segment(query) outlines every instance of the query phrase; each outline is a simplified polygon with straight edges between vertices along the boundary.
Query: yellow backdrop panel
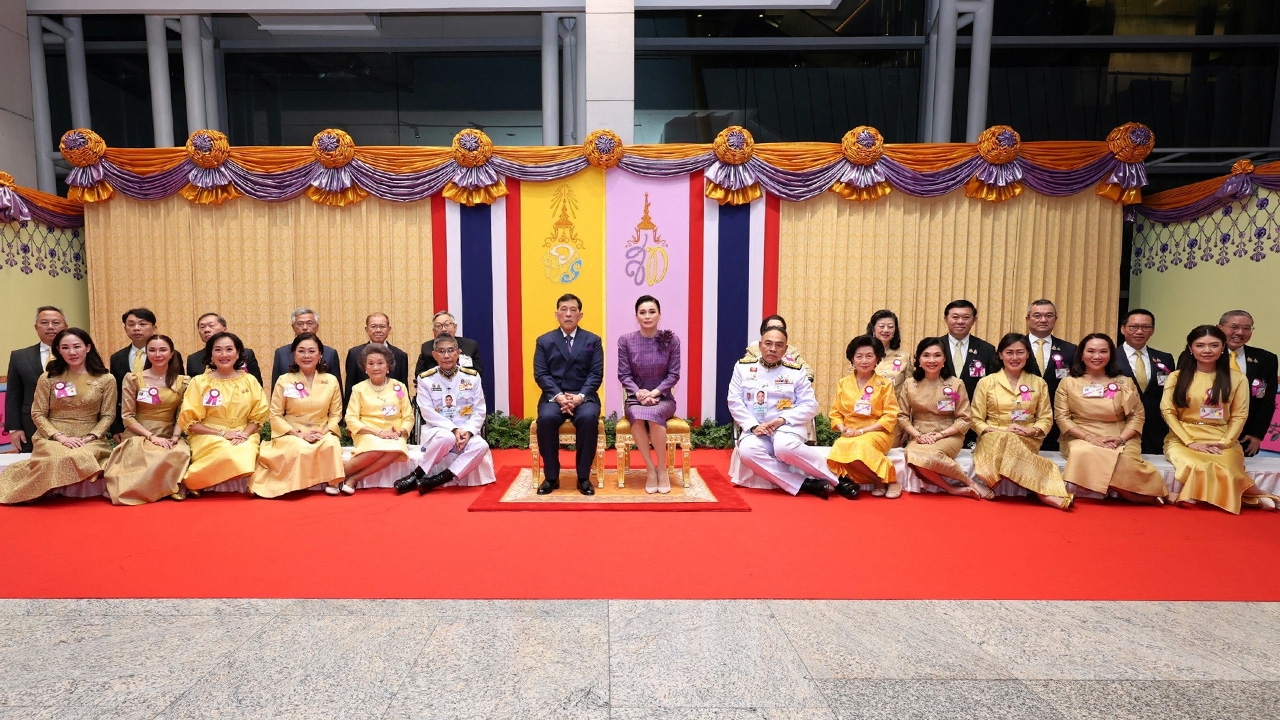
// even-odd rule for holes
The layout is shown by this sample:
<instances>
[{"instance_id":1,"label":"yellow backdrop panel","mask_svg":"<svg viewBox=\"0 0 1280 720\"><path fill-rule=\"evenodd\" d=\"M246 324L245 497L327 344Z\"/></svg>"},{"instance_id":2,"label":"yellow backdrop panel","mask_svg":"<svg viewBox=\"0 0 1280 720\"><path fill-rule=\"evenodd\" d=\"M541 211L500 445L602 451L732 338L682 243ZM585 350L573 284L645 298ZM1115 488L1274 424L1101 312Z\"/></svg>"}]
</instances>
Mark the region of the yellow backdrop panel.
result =
<instances>
[{"instance_id":1,"label":"yellow backdrop panel","mask_svg":"<svg viewBox=\"0 0 1280 720\"><path fill-rule=\"evenodd\" d=\"M269 376L273 350L291 340L290 314L295 307L309 306L320 314L320 338L344 357L347 349L367 341L363 328L366 314L385 311L392 320L391 342L406 351L414 363L421 341L431 335L431 226L428 203L399 203L372 198L344 209L321 205L301 197L284 203L265 203L239 199L220 207L195 205L178 196L159 201L137 201L119 195L110 202L86 206L86 248L90 264L89 299L92 333L109 353L128 343L119 320L121 312L140 305L157 312L160 332L171 336L185 355L200 347L194 320L204 312L218 312L228 320L229 328L257 352L265 376Z\"/></svg>"},{"instance_id":2,"label":"yellow backdrop panel","mask_svg":"<svg viewBox=\"0 0 1280 720\"><path fill-rule=\"evenodd\" d=\"M34 330L35 312L39 306L52 305L62 309L70 326L87 327L89 318L86 279L76 279L72 272L60 272L55 278L47 270L33 267L41 258L28 256L19 250L24 243L32 248L32 255L38 256L56 244L59 252L83 252L81 241L72 236L72 231L50 228L34 222L22 226L17 222L0 224L0 306L5 309L0 315L0 364L0 376L7 372L7 362L11 351L35 344L39 340ZM7 259L14 259L17 264L9 266ZM22 267L28 267L32 272L23 272Z\"/></svg>"},{"instance_id":3,"label":"yellow backdrop panel","mask_svg":"<svg viewBox=\"0 0 1280 720\"><path fill-rule=\"evenodd\" d=\"M1193 327L1203 324L1216 325L1224 312L1242 308L1255 316L1255 330L1250 345L1276 351L1280 346L1280 327L1275 320L1275 309L1280 306L1280 287L1276 282L1280 269L1280 257L1272 255L1260 262L1252 262L1245 258L1234 259L1227 266L1205 261L1191 270L1175 265L1162 274L1148 269L1131 281L1129 307L1149 309L1157 315L1157 330L1151 341L1152 346L1178 355L1185 345L1186 335Z\"/></svg>"},{"instance_id":4,"label":"yellow backdrop panel","mask_svg":"<svg viewBox=\"0 0 1280 720\"><path fill-rule=\"evenodd\" d=\"M826 413L836 381L849 371L843 352L848 340L864 331L871 313L881 308L892 309L900 319L903 350L914 354L914 344L924 337L946 333L941 310L951 299L967 298L980 308L974 334L995 344L1006 331L1024 332L1027 304L1043 296L1058 303L1060 319L1054 334L1074 342L1089 331L1115 333L1118 308L1123 209L1091 192L1058 199L1028 191L1016 199L998 204L973 201L960 190L939 198L916 198L897 192L875 202L849 202L831 193L803 203L781 203L779 313L787 318L792 335L815 370L819 399Z\"/></svg>"}]
</instances>

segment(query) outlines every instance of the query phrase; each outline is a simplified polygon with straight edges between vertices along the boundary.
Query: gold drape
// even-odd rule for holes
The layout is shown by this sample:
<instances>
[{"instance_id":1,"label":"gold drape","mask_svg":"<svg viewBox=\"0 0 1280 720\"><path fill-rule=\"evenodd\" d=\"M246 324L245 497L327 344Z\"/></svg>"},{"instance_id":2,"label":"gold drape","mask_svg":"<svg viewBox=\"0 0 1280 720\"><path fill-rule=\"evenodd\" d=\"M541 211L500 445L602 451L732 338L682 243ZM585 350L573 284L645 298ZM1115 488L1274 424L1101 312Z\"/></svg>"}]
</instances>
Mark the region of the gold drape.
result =
<instances>
[{"instance_id":1,"label":"gold drape","mask_svg":"<svg viewBox=\"0 0 1280 720\"><path fill-rule=\"evenodd\" d=\"M269 377L274 349L292 340L288 316L298 306L311 307L320 314L320 338L343 358L347 349L367 341L362 326L370 312L386 312L394 325L390 341L416 359L418 347L431 330L432 267L430 203L397 203L372 197L348 207L328 207L300 197L283 203L265 203L241 199L219 207L195 205L178 196L148 203L121 196L108 203L88 205L86 233L91 331L104 356L128 343L118 319L126 309L144 305L158 314L158 331L171 337L184 355L200 347L194 320L204 312L217 312L227 318L231 330L256 352L264 375Z\"/></svg>"},{"instance_id":2,"label":"gold drape","mask_svg":"<svg viewBox=\"0 0 1280 720\"><path fill-rule=\"evenodd\" d=\"M803 203L781 202L778 308L816 373L816 388L824 413L830 404L837 380L848 372L844 349L850 338L863 333L870 315L880 308L892 309L900 319L903 351L914 355L915 343L925 336L945 334L942 309L951 299L968 298L980 309L974 334L994 344L1008 331L1025 332L1025 312L1030 301L1046 296L1057 303L1060 317L1054 334L1075 343L1085 333L1100 331L1114 335L1117 324L1123 209L1091 192L1058 199L1028 190L1016 199L998 205L972 202L961 189L939 198L917 198L895 192L873 203L851 203L830 192Z\"/></svg>"}]
</instances>

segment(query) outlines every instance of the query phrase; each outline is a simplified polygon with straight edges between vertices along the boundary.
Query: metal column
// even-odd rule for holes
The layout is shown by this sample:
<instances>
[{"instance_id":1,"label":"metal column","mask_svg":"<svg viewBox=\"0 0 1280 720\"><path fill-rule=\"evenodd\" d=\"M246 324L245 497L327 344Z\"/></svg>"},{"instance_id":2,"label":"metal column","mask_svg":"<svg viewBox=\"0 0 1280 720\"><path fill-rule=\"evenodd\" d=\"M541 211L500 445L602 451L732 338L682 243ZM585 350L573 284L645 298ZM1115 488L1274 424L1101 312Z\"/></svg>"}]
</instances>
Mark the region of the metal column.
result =
<instances>
[{"instance_id":1,"label":"metal column","mask_svg":"<svg viewBox=\"0 0 1280 720\"><path fill-rule=\"evenodd\" d=\"M42 18L38 16L27 16L27 27L30 57L37 181L38 190L56 195L56 176L53 158L53 145L43 33Z\"/></svg>"},{"instance_id":2,"label":"metal column","mask_svg":"<svg viewBox=\"0 0 1280 720\"><path fill-rule=\"evenodd\" d=\"M61 23L69 33L64 36L68 78L71 105L72 125L77 128L88 128L92 126L91 118L82 22L79 16L64 16Z\"/></svg>"},{"instance_id":3,"label":"metal column","mask_svg":"<svg viewBox=\"0 0 1280 720\"><path fill-rule=\"evenodd\" d=\"M200 23L201 41L201 53L203 84L205 100L205 129L222 130L221 119L221 104L219 100L216 57L216 52L212 30L209 26L209 18L202 18Z\"/></svg>"},{"instance_id":4,"label":"metal column","mask_svg":"<svg viewBox=\"0 0 1280 720\"><path fill-rule=\"evenodd\" d=\"M552 13L542 13L542 26L541 57L542 91L542 145L558 145L560 140L559 34L558 29L559 16Z\"/></svg>"},{"instance_id":5,"label":"metal column","mask_svg":"<svg viewBox=\"0 0 1280 720\"><path fill-rule=\"evenodd\" d=\"M145 20L153 122L154 143L155 147L174 147L173 115L169 73L169 62L165 21L163 17L148 15Z\"/></svg>"},{"instance_id":6,"label":"metal column","mask_svg":"<svg viewBox=\"0 0 1280 720\"><path fill-rule=\"evenodd\" d=\"M201 36L201 17L194 15L183 15L180 20L186 112L187 118L187 134L207 128L206 105L204 82L205 72Z\"/></svg>"},{"instance_id":7,"label":"metal column","mask_svg":"<svg viewBox=\"0 0 1280 720\"><path fill-rule=\"evenodd\" d=\"M990 67L994 14L994 0L961 0L959 6L960 12L974 12L966 122L966 142L976 142L979 136L986 128L986 118L990 72Z\"/></svg>"}]
</instances>

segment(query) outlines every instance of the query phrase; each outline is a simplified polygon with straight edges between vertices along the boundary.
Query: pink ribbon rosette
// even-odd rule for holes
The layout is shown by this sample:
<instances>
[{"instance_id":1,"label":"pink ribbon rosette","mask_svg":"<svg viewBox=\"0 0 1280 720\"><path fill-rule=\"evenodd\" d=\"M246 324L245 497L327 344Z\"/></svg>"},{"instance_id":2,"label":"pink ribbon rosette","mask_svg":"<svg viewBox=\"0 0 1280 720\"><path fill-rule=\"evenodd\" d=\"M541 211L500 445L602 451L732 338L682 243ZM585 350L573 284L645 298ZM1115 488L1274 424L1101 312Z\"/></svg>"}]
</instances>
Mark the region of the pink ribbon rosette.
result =
<instances>
[{"instance_id":1,"label":"pink ribbon rosette","mask_svg":"<svg viewBox=\"0 0 1280 720\"><path fill-rule=\"evenodd\" d=\"M863 396L863 400L867 400L869 401L873 394L874 390L872 386L869 385L864 388Z\"/></svg>"},{"instance_id":2,"label":"pink ribbon rosette","mask_svg":"<svg viewBox=\"0 0 1280 720\"><path fill-rule=\"evenodd\" d=\"M1054 363L1055 367L1061 367L1063 359L1063 356L1060 354L1054 353L1051 358Z\"/></svg>"},{"instance_id":3,"label":"pink ribbon rosette","mask_svg":"<svg viewBox=\"0 0 1280 720\"><path fill-rule=\"evenodd\" d=\"M944 387L942 393L950 399L954 399L955 391L950 387Z\"/></svg>"},{"instance_id":4,"label":"pink ribbon rosette","mask_svg":"<svg viewBox=\"0 0 1280 720\"><path fill-rule=\"evenodd\" d=\"M159 404L160 400L158 389L150 386L147 390L147 395L148 395L150 404Z\"/></svg>"},{"instance_id":5,"label":"pink ribbon rosette","mask_svg":"<svg viewBox=\"0 0 1280 720\"><path fill-rule=\"evenodd\" d=\"M397 398L401 399L405 398L405 391L403 385L396 384L394 387L394 391Z\"/></svg>"},{"instance_id":6,"label":"pink ribbon rosette","mask_svg":"<svg viewBox=\"0 0 1280 720\"><path fill-rule=\"evenodd\" d=\"M1115 398L1117 394L1119 389L1118 384L1112 382L1107 385L1104 392L1104 398L1111 399Z\"/></svg>"},{"instance_id":7,"label":"pink ribbon rosette","mask_svg":"<svg viewBox=\"0 0 1280 720\"><path fill-rule=\"evenodd\" d=\"M896 372L901 370L902 364L902 360L899 358L895 358L893 361L893 370Z\"/></svg>"},{"instance_id":8,"label":"pink ribbon rosette","mask_svg":"<svg viewBox=\"0 0 1280 720\"><path fill-rule=\"evenodd\" d=\"M55 393L55 397L60 398L65 398L71 396L65 382L57 382L54 387Z\"/></svg>"},{"instance_id":9,"label":"pink ribbon rosette","mask_svg":"<svg viewBox=\"0 0 1280 720\"><path fill-rule=\"evenodd\" d=\"M306 388L304 383L300 382L296 382L294 386L300 398L305 398L309 397L309 393Z\"/></svg>"},{"instance_id":10,"label":"pink ribbon rosette","mask_svg":"<svg viewBox=\"0 0 1280 720\"><path fill-rule=\"evenodd\" d=\"M1023 384L1019 386L1018 391L1020 395L1020 400L1024 402L1031 402L1031 388L1027 385Z\"/></svg>"},{"instance_id":11,"label":"pink ribbon rosette","mask_svg":"<svg viewBox=\"0 0 1280 720\"><path fill-rule=\"evenodd\" d=\"M207 406L215 406L220 404L220 391L217 389L211 389L206 393L203 404Z\"/></svg>"}]
</instances>

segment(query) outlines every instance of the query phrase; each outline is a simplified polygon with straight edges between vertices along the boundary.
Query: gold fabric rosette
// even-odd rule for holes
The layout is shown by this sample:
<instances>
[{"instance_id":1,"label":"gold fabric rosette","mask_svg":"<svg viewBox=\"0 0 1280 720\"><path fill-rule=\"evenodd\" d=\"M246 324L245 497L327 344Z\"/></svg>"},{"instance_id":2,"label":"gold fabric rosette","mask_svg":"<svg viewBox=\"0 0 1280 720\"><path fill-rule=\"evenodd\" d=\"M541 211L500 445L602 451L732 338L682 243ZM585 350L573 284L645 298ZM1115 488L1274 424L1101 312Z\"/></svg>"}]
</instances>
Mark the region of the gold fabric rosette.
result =
<instances>
[{"instance_id":1,"label":"gold fabric rosette","mask_svg":"<svg viewBox=\"0 0 1280 720\"><path fill-rule=\"evenodd\" d=\"M1154 147L1154 133L1146 126L1140 123L1130 122L1113 129L1108 135L1107 140L1108 148L1117 160L1128 165L1135 165L1144 161ZM1096 194L1126 205L1139 204L1142 199L1141 184L1145 184L1146 178L1140 168L1126 168L1122 167L1100 182L1096 190ZM1134 178L1133 182L1141 182L1127 187L1111 180L1123 175L1129 175Z\"/></svg>"},{"instance_id":2,"label":"gold fabric rosette","mask_svg":"<svg viewBox=\"0 0 1280 720\"><path fill-rule=\"evenodd\" d=\"M476 184L465 182L466 176L479 174L479 170L489 161L493 153L493 143L486 133L478 129L468 128L455 135L452 143L453 161L464 170L454 178L465 180L460 184L451 179L440 192L444 197L461 205L472 206L479 204L491 204L499 198L507 195L508 191L502 179L494 174L495 182Z\"/></svg>"},{"instance_id":3,"label":"gold fabric rosette","mask_svg":"<svg viewBox=\"0 0 1280 720\"><path fill-rule=\"evenodd\" d=\"M75 167L68 179L69 189L67 198L85 203L99 202L109 200L114 194L114 189L103 177L99 164L105 155L106 147L105 141L95 132L86 128L68 130L60 140L59 149L63 157ZM80 185L76 181L86 183Z\"/></svg>"},{"instance_id":4,"label":"gold fabric rosette","mask_svg":"<svg viewBox=\"0 0 1280 720\"><path fill-rule=\"evenodd\" d=\"M713 144L713 148L719 164L734 166L746 164L753 156L754 140L749 130L741 126L734 125L724 129L717 136ZM708 177L704 196L716 200L719 204L740 205L748 204L763 195L762 189L751 174L747 176L753 181L737 189L732 189ZM713 174L718 169L714 166L708 172Z\"/></svg>"},{"instance_id":5,"label":"gold fabric rosette","mask_svg":"<svg viewBox=\"0 0 1280 720\"><path fill-rule=\"evenodd\" d=\"M229 141L224 133L215 130L203 129L191 133L185 145L187 157L203 171L218 171L230 155ZM230 182L230 178L223 172L217 172L216 176L217 184L203 186L190 182L178 191L182 197L196 204L207 205L220 205L243 194ZM206 177L216 173L204 172Z\"/></svg>"},{"instance_id":6,"label":"gold fabric rosette","mask_svg":"<svg viewBox=\"0 0 1280 720\"><path fill-rule=\"evenodd\" d=\"M987 163L965 184L967 197L998 203L1019 196L1023 191L1021 172L1016 163L1019 156L1021 142L1019 134L1008 125L997 125L989 128L980 135L977 144L979 155Z\"/></svg>"},{"instance_id":7,"label":"gold fabric rosette","mask_svg":"<svg viewBox=\"0 0 1280 720\"><path fill-rule=\"evenodd\" d=\"M313 157L328 171L336 171L344 167L355 157L355 141L343 130L330 128L319 133L312 139ZM318 203L333 206L342 207L360 202L370 194L353 181L344 187L327 189L309 183L304 192L307 197Z\"/></svg>"},{"instance_id":8,"label":"gold fabric rosette","mask_svg":"<svg viewBox=\"0 0 1280 720\"><path fill-rule=\"evenodd\" d=\"M860 168L859 173L872 173L871 169L884 155L884 140L882 135L875 127L865 126L858 126L846 133L841 142L842 153L848 162ZM876 180L870 184L862 185L841 181L834 182L830 190L848 200L859 201L869 201L878 199L892 193L892 188L887 180ZM876 177L883 177L882 173L876 173Z\"/></svg>"},{"instance_id":9,"label":"gold fabric rosette","mask_svg":"<svg viewBox=\"0 0 1280 720\"><path fill-rule=\"evenodd\" d=\"M620 137L612 131L607 129L601 129L589 133L584 144L584 152L586 159L591 166L606 169L617 167L623 157L623 143Z\"/></svg>"}]
</instances>

